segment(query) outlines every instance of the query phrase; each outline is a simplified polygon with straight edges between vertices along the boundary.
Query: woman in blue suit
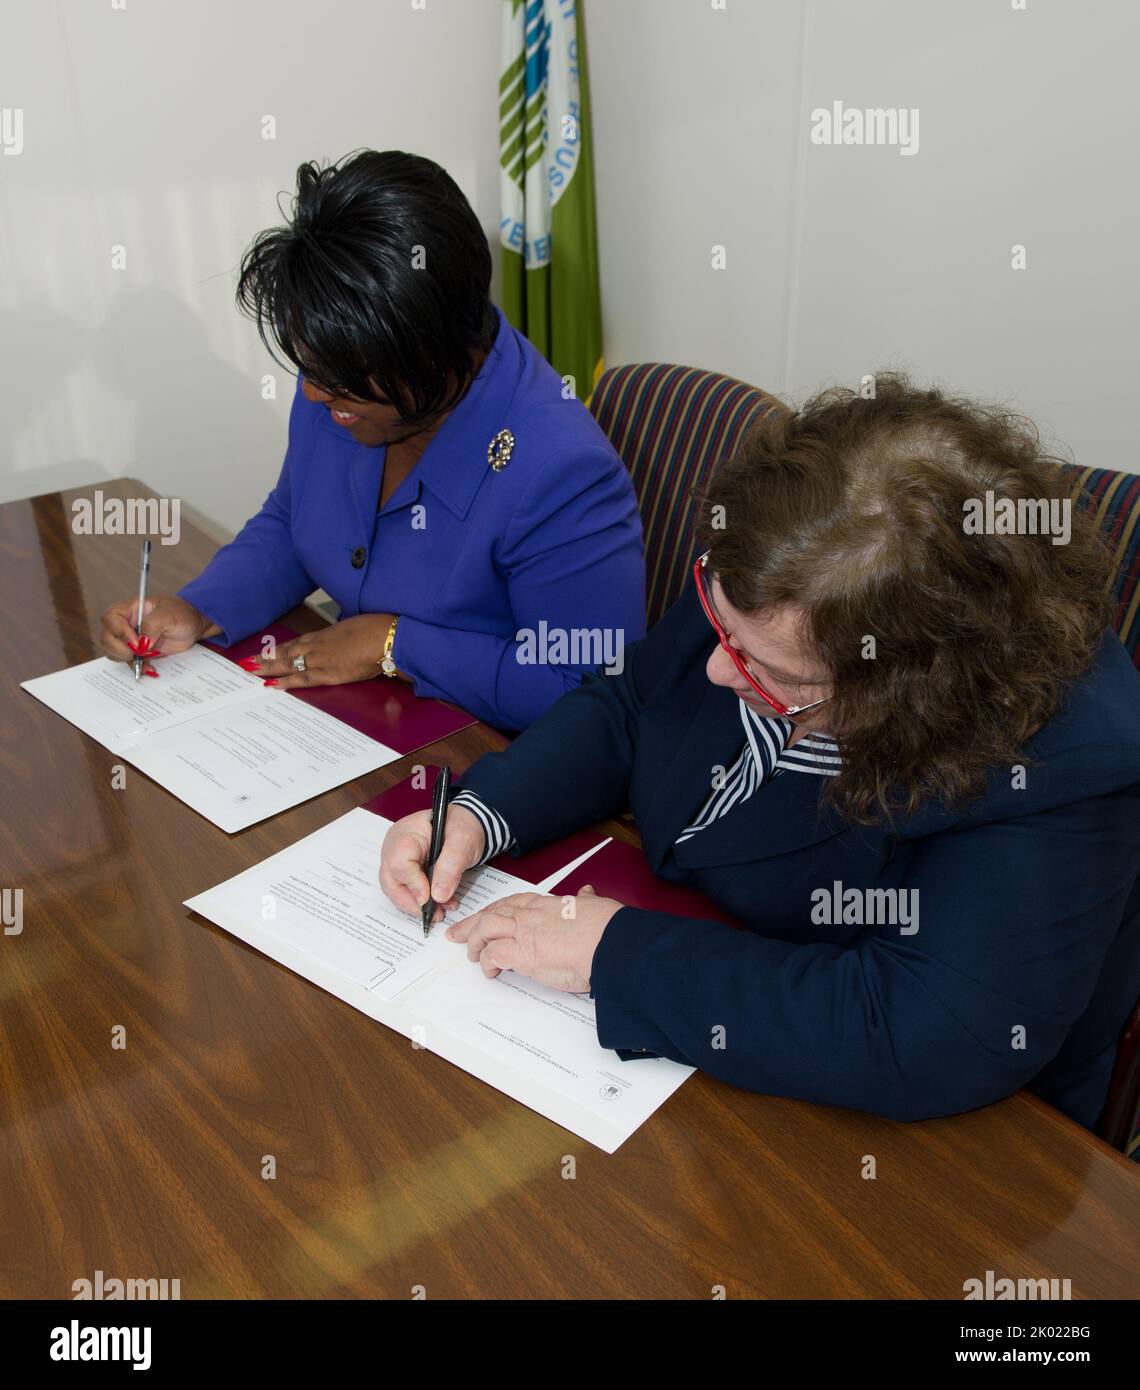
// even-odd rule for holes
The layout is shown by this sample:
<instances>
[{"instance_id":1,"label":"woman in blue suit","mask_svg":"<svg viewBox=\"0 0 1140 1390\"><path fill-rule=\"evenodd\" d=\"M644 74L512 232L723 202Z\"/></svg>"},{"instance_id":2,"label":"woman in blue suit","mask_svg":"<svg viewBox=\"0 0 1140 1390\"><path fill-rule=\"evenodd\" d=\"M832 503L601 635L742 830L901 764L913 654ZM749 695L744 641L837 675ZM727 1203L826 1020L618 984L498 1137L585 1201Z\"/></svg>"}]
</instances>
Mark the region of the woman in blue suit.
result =
<instances>
[{"instance_id":1,"label":"woman in blue suit","mask_svg":"<svg viewBox=\"0 0 1140 1390\"><path fill-rule=\"evenodd\" d=\"M259 235L243 260L237 300L257 320L261 337L300 369L282 475L261 510L180 594L149 601L142 630L164 654L212 637L228 645L260 629L321 587L341 606L339 623L278 648L276 659L251 664L266 680L285 688L387 677L410 680L417 694L447 698L503 729L525 728L599 661L616 668L624 645L644 634L644 567L640 519L629 474L577 395L490 303L491 256L483 231L461 191L441 167L414 155L365 151L332 168L300 167L292 222ZM135 601L125 598L103 616L103 649L113 659L130 660Z\"/></svg>"},{"instance_id":2,"label":"woman in blue suit","mask_svg":"<svg viewBox=\"0 0 1140 1390\"><path fill-rule=\"evenodd\" d=\"M633 908L584 891L569 922L560 900L520 894L449 929L488 975L515 969L558 989L593 992L599 1041L626 1059L650 1053L689 1063L741 1087L913 1120L986 1105L1025 1085L1089 1127L1104 1103L1117 1037L1140 991L1140 678L1108 623L1109 559L1090 518L1070 508L1066 485L1026 424L884 375L871 401L844 390L826 393L797 414L768 415L710 485L692 586L614 675L590 677L509 747L474 764L450 813L444 856L434 867L433 896L449 899L461 870L509 846L524 852L632 805L651 867L662 878L703 890L742 928ZM396 904L413 911L426 899L422 815L396 823L385 840L380 881Z\"/></svg>"}]
</instances>

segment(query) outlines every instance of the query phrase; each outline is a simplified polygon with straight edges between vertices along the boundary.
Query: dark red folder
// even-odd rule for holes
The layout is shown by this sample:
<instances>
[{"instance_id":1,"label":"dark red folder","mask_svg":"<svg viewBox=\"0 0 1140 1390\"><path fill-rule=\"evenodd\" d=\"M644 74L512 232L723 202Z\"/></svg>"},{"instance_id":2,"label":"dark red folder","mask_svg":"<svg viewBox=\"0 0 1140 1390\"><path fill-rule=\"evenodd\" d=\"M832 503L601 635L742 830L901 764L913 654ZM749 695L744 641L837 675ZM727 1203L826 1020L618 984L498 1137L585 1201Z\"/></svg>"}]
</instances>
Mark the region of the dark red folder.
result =
<instances>
[{"instance_id":1,"label":"dark red folder","mask_svg":"<svg viewBox=\"0 0 1140 1390\"><path fill-rule=\"evenodd\" d=\"M666 881L653 874L643 852L638 847L612 840L558 883L553 891L560 895L577 894L585 884L591 885L598 895L615 899L627 906L674 915L708 920L738 927L735 920L699 891ZM575 856L566 855L563 862Z\"/></svg>"}]
</instances>

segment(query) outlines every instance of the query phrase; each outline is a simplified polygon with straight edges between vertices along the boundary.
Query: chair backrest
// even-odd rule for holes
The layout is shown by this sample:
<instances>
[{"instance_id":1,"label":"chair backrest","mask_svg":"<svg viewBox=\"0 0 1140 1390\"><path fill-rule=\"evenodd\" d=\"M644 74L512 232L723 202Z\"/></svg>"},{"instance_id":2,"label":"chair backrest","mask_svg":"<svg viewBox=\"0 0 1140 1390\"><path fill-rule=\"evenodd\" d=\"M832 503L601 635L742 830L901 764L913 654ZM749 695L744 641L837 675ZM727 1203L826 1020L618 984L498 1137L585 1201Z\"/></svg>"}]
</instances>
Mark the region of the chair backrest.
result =
<instances>
[{"instance_id":1,"label":"chair backrest","mask_svg":"<svg viewBox=\"0 0 1140 1390\"><path fill-rule=\"evenodd\" d=\"M1135 665L1140 669L1140 475L1109 469L1082 468L1064 463L1062 470L1071 481L1073 499L1093 513L1112 554L1116 572L1114 591L1116 603L1114 626Z\"/></svg>"},{"instance_id":2,"label":"chair backrest","mask_svg":"<svg viewBox=\"0 0 1140 1390\"><path fill-rule=\"evenodd\" d=\"M1104 1107L1097 1126L1097 1132L1107 1143L1140 1162L1140 1003L1138 1003L1119 1039L1114 1067Z\"/></svg>"},{"instance_id":3,"label":"chair backrest","mask_svg":"<svg viewBox=\"0 0 1140 1390\"><path fill-rule=\"evenodd\" d=\"M722 374L671 364L633 364L605 370L590 400L590 409L631 473L642 514L647 568L647 625L651 627L683 592L694 551L694 507L708 474L721 460L731 455L750 426L769 410L786 408L765 391ZM1072 481L1073 499L1093 512L1113 554L1116 571L1114 626L1136 666L1140 669L1140 474L1062 464L1063 471Z\"/></svg>"},{"instance_id":4,"label":"chair backrest","mask_svg":"<svg viewBox=\"0 0 1140 1390\"><path fill-rule=\"evenodd\" d=\"M668 364L636 364L611 368L602 374L590 400L589 407L632 475L643 523L647 572L647 625L652 627L683 591L694 555L694 510L706 477L720 461L733 453L748 428L768 410L785 408L775 397L730 377L694 368Z\"/></svg>"},{"instance_id":5,"label":"chair backrest","mask_svg":"<svg viewBox=\"0 0 1140 1390\"><path fill-rule=\"evenodd\" d=\"M1114 626L1135 665L1140 669L1140 476L1111 469L1085 469L1066 464L1061 469L1072 482L1073 499L1093 513L1112 555L1116 573L1114 584L1115 607ZM1119 1038L1115 1064L1097 1132L1110 1144L1140 1162L1140 1002Z\"/></svg>"}]
</instances>

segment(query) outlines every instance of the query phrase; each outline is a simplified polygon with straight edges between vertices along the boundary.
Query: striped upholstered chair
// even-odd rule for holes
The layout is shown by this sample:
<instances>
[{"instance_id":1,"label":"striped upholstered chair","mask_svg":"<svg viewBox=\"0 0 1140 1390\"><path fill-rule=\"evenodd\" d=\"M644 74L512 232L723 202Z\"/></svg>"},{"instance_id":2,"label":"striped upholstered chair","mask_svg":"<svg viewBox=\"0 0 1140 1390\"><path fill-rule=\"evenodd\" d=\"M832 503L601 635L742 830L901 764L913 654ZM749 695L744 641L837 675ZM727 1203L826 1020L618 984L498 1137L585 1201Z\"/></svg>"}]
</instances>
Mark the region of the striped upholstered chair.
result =
<instances>
[{"instance_id":1,"label":"striped upholstered chair","mask_svg":"<svg viewBox=\"0 0 1140 1390\"><path fill-rule=\"evenodd\" d=\"M1112 554L1116 572L1114 595L1116 604L1114 626L1134 662L1140 669L1140 476L1108 469L1084 469L1064 464L1064 471L1072 480L1074 500L1094 514ZM1105 1106L1096 1130L1106 1141L1140 1163L1140 1002L1119 1039L1116 1059Z\"/></svg>"},{"instance_id":2,"label":"striped upholstered chair","mask_svg":"<svg viewBox=\"0 0 1140 1390\"><path fill-rule=\"evenodd\" d=\"M1094 514L1112 554L1116 572L1114 591L1116 606L1114 626L1135 664L1140 670L1140 475L1109 469L1083 469L1073 465L1063 465L1063 471L1071 480L1074 500Z\"/></svg>"},{"instance_id":3,"label":"striped upholstered chair","mask_svg":"<svg viewBox=\"0 0 1140 1390\"><path fill-rule=\"evenodd\" d=\"M647 570L647 625L652 626L683 591L694 556L694 511L703 482L718 462L732 454L749 426L771 408L784 408L772 395L729 377L693 368L667 364L636 364L611 368L603 373L591 398L589 407L630 471L638 498L644 529Z\"/></svg>"},{"instance_id":4,"label":"striped upholstered chair","mask_svg":"<svg viewBox=\"0 0 1140 1390\"><path fill-rule=\"evenodd\" d=\"M784 408L780 401L760 389L721 374L671 364L635 364L611 368L602 375L589 403L591 410L631 473L642 513L647 563L647 625L652 626L683 591L693 556L693 512L700 488L713 466L733 453L747 429L768 410ZM1136 665L1140 669L1140 474L1062 465L1072 482L1074 499L1093 510L1115 558L1116 629Z\"/></svg>"}]
</instances>

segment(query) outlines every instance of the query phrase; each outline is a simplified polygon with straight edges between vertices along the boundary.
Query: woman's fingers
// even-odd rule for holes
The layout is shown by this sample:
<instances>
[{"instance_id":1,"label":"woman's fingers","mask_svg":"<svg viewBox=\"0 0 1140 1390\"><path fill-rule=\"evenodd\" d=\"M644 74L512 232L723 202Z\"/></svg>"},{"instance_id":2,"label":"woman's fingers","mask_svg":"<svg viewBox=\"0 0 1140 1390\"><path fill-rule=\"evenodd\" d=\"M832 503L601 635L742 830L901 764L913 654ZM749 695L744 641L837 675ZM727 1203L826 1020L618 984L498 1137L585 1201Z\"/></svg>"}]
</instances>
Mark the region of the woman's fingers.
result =
<instances>
[{"instance_id":1,"label":"woman's fingers","mask_svg":"<svg viewBox=\"0 0 1140 1390\"><path fill-rule=\"evenodd\" d=\"M434 866L431 881L432 892L437 901L453 902L462 874L471 864L471 849L465 838L448 834Z\"/></svg>"},{"instance_id":2,"label":"woman's fingers","mask_svg":"<svg viewBox=\"0 0 1140 1390\"><path fill-rule=\"evenodd\" d=\"M240 664L246 669L262 677L277 677L296 672L291 662L298 655L305 655L307 661L311 653L306 653L300 639L277 645L274 657L246 658Z\"/></svg>"},{"instance_id":3,"label":"woman's fingers","mask_svg":"<svg viewBox=\"0 0 1140 1390\"><path fill-rule=\"evenodd\" d=\"M484 919L491 914L497 914L505 920L513 920L520 913L526 910L537 900L541 902L548 901L543 895L532 893L519 893L506 896L488 907L463 919L448 929L448 938L457 941L470 941L473 935L479 931Z\"/></svg>"},{"instance_id":4,"label":"woman's fingers","mask_svg":"<svg viewBox=\"0 0 1140 1390\"><path fill-rule=\"evenodd\" d=\"M148 639L150 649L143 654L156 657L184 651L193 646L206 631L217 631L194 606L176 596L167 595L147 600L144 605L141 632L136 633L137 599L124 600L112 605L103 615L101 621L101 641L108 658L129 662L137 653L133 649L139 642L139 637Z\"/></svg>"},{"instance_id":5,"label":"woman's fingers","mask_svg":"<svg viewBox=\"0 0 1140 1390\"><path fill-rule=\"evenodd\" d=\"M292 669L291 663L293 656L301 652L301 648L299 638L276 645L274 656L251 657L245 659L240 663L245 667L256 670L257 675L281 675Z\"/></svg>"},{"instance_id":6,"label":"woman's fingers","mask_svg":"<svg viewBox=\"0 0 1140 1390\"><path fill-rule=\"evenodd\" d=\"M394 834L395 826L385 841L381 857L380 884L382 889L398 908L413 915L418 913L429 897L428 881L422 866L427 851L423 835L409 830Z\"/></svg>"},{"instance_id":7,"label":"woman's fingers","mask_svg":"<svg viewBox=\"0 0 1140 1390\"><path fill-rule=\"evenodd\" d=\"M398 909L410 915L414 916L421 911L421 904L416 902L414 892L407 887L399 883L392 883L389 887L383 888L386 894Z\"/></svg>"},{"instance_id":8,"label":"woman's fingers","mask_svg":"<svg viewBox=\"0 0 1140 1390\"><path fill-rule=\"evenodd\" d=\"M151 648L147 655L156 654L157 650L165 645L183 649L192 644L183 632L180 644L177 634L171 634L168 629L175 621L168 601L147 599L144 605L139 640L142 646ZM137 600L129 605L132 622L137 609Z\"/></svg>"},{"instance_id":9,"label":"woman's fingers","mask_svg":"<svg viewBox=\"0 0 1140 1390\"><path fill-rule=\"evenodd\" d=\"M466 920L467 959L471 961L480 961L484 968L484 973L490 976L497 975L502 966L490 964L494 954L485 960L484 953L491 944L514 940L518 925L508 909L504 910L505 899Z\"/></svg>"},{"instance_id":10,"label":"woman's fingers","mask_svg":"<svg viewBox=\"0 0 1140 1390\"><path fill-rule=\"evenodd\" d=\"M287 674L269 677L267 683L271 683L275 687L286 690L296 688L310 688L339 683L335 678L323 674L319 671L309 668L304 672L292 671Z\"/></svg>"},{"instance_id":11,"label":"woman's fingers","mask_svg":"<svg viewBox=\"0 0 1140 1390\"><path fill-rule=\"evenodd\" d=\"M429 892L441 909L433 920L441 920L444 915L458 907L457 892L462 875L478 859L483 847L483 832L476 818L464 808L456 807L448 813L447 828L443 846L433 868L430 883L425 868L431 837L430 813L425 811L407 819L413 822L406 837L393 837L391 844L386 841L382 856L382 866L389 866L394 882L407 887L413 895L418 895L415 911L427 903Z\"/></svg>"},{"instance_id":12,"label":"woman's fingers","mask_svg":"<svg viewBox=\"0 0 1140 1390\"><path fill-rule=\"evenodd\" d=\"M133 657L130 644L135 640L134 629L117 615L108 612L102 618L101 644L105 655L113 661L130 661Z\"/></svg>"},{"instance_id":13,"label":"woman's fingers","mask_svg":"<svg viewBox=\"0 0 1140 1390\"><path fill-rule=\"evenodd\" d=\"M483 974L492 980L505 970L527 974L526 957L525 949L516 938L501 937L491 941L478 957L478 961Z\"/></svg>"},{"instance_id":14,"label":"woman's fingers","mask_svg":"<svg viewBox=\"0 0 1140 1390\"><path fill-rule=\"evenodd\" d=\"M470 851L468 846L449 833L432 870L429 880L426 868L426 848L417 861L425 895L421 902L426 905L428 892L442 910L439 919L449 911L455 910L458 905L456 891L462 874L470 864Z\"/></svg>"},{"instance_id":15,"label":"woman's fingers","mask_svg":"<svg viewBox=\"0 0 1140 1390\"><path fill-rule=\"evenodd\" d=\"M385 890L396 904L402 910L414 915L419 913L429 897L427 880L419 864L408 859L393 869L391 891Z\"/></svg>"},{"instance_id":16,"label":"woman's fingers","mask_svg":"<svg viewBox=\"0 0 1140 1390\"><path fill-rule=\"evenodd\" d=\"M101 618L101 643L105 653L110 659L120 661L132 661L137 653L134 649L138 642L134 619L137 603L134 599L113 605ZM153 607L153 601L148 601L144 608L144 618L143 631L146 632L146 616Z\"/></svg>"},{"instance_id":17,"label":"woman's fingers","mask_svg":"<svg viewBox=\"0 0 1140 1390\"><path fill-rule=\"evenodd\" d=\"M328 669L322 656L322 645L318 639L309 636L278 645L274 658L246 658L239 663L244 669L281 689L303 688L340 683L340 676ZM303 657L306 664L305 671L298 670L294 663L298 657Z\"/></svg>"},{"instance_id":18,"label":"woman's fingers","mask_svg":"<svg viewBox=\"0 0 1140 1390\"><path fill-rule=\"evenodd\" d=\"M425 867L431 841L431 815L427 810L409 815L389 829L381 850L380 887L402 911L418 914L431 896L437 905L433 920L437 921L458 908L457 889L462 873L477 859L482 847L482 831L475 818L461 808L455 808L449 815L445 843L429 879Z\"/></svg>"}]
</instances>

